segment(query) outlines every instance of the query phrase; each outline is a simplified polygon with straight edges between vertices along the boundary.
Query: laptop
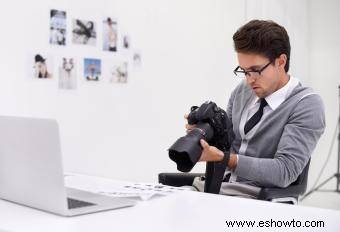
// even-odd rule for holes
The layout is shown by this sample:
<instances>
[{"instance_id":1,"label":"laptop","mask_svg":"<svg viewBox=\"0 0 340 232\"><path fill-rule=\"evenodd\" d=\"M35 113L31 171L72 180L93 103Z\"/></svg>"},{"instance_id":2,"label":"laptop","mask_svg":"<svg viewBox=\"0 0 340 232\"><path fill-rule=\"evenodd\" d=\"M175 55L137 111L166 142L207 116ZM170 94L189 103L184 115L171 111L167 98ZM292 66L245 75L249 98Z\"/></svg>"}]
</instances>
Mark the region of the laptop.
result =
<instances>
[{"instance_id":1,"label":"laptop","mask_svg":"<svg viewBox=\"0 0 340 232\"><path fill-rule=\"evenodd\" d=\"M60 215L65 216L73 216L126 207L135 205L136 201L125 198L115 198L71 188L64 187L64 180L59 132L57 121L53 119L45 119L7 116L0 116L0 198L5 200Z\"/></svg>"}]
</instances>

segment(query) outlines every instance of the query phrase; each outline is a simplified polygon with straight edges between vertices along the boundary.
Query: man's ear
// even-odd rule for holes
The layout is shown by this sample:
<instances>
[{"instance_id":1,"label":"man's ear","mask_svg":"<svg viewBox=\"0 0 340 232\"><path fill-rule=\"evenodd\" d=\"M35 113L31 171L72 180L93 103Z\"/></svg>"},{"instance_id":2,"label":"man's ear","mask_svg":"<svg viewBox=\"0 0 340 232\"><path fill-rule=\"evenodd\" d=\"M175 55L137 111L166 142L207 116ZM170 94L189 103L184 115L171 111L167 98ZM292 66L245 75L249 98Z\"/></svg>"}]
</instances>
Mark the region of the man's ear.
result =
<instances>
[{"instance_id":1,"label":"man's ear","mask_svg":"<svg viewBox=\"0 0 340 232\"><path fill-rule=\"evenodd\" d=\"M287 55L285 54L281 54L277 59L277 64L280 69L281 70L285 70L285 66L287 61Z\"/></svg>"}]
</instances>

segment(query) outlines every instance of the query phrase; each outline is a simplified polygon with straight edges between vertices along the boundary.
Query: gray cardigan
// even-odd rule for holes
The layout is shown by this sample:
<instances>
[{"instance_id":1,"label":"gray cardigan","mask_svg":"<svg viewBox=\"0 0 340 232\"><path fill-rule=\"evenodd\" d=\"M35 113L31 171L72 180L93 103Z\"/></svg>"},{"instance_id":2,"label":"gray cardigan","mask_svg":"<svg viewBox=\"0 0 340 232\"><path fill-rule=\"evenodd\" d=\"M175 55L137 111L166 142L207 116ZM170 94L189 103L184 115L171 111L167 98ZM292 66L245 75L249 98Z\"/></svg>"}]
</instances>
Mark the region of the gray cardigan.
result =
<instances>
[{"instance_id":1,"label":"gray cardigan","mask_svg":"<svg viewBox=\"0 0 340 232\"><path fill-rule=\"evenodd\" d=\"M248 104L255 96L253 91L248 86L245 82L241 82L232 93L229 102L227 110L228 117L232 120L235 137L231 150L239 155L238 163L234 172L237 176L237 181L261 187L286 187L296 180L309 160L318 140L324 131L325 123L324 107L320 96L316 94L309 88L303 87L299 84L295 87L283 103L266 117L259 125L253 136L249 140L242 139L239 128L242 113ZM246 143L246 150L240 154L241 143Z\"/></svg>"}]
</instances>

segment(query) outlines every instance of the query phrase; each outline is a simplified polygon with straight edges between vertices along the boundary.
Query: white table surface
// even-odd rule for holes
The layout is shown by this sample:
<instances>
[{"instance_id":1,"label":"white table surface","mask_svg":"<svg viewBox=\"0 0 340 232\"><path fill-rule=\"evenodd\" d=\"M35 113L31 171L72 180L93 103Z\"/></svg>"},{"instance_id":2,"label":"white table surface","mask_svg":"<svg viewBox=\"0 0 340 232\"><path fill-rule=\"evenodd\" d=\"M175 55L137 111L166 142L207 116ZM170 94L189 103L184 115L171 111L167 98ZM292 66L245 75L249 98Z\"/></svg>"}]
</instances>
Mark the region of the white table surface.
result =
<instances>
[{"instance_id":1,"label":"white table surface","mask_svg":"<svg viewBox=\"0 0 340 232\"><path fill-rule=\"evenodd\" d=\"M215 232L220 231L314 231L329 231L340 232L340 211L299 206L295 206L247 199L194 192L184 191L168 196L154 198L147 201L139 201L137 205L132 207L69 218L58 216L12 203L0 199L0 230L12 232L18 231L33 232L64 232L75 231L79 232L124 231L158 231L162 232L189 231ZM235 227L231 228L226 225L226 220L255 220L258 224L259 220L268 221L272 220L281 221L290 221L294 219L302 222L309 221L324 221L325 228L290 227L264 228ZM103 186L107 187L119 182L96 177L84 176L68 176L65 185L91 191L100 191Z\"/></svg>"}]
</instances>

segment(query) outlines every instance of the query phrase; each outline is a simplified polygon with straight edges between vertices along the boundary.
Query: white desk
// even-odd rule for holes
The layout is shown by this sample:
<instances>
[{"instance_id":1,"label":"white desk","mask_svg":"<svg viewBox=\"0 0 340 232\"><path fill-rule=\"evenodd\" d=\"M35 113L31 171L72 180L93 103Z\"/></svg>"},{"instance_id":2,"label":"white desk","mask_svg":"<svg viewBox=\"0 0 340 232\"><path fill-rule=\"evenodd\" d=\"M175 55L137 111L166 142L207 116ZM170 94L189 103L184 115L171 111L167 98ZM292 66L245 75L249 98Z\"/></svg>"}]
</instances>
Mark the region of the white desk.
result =
<instances>
[{"instance_id":1,"label":"white desk","mask_svg":"<svg viewBox=\"0 0 340 232\"><path fill-rule=\"evenodd\" d=\"M118 232L127 231L155 231L159 232L194 231L210 232L227 231L303 231L340 231L340 211L312 208L300 206L296 206L224 196L185 191L180 193L164 197L155 198L148 201L142 201L133 207L69 218L65 218L8 202L0 200L0 229L12 232L18 231L33 232L66 232L70 231L85 232L89 231L93 232L112 231ZM287 228L283 227L279 228L261 228L237 227L231 228L226 225L226 220L243 220L270 221L271 220L284 221L298 220L304 222L307 220L324 221L325 228ZM105 179L90 177L67 177L67 185L88 190L100 189L100 184L111 182Z\"/></svg>"}]
</instances>

